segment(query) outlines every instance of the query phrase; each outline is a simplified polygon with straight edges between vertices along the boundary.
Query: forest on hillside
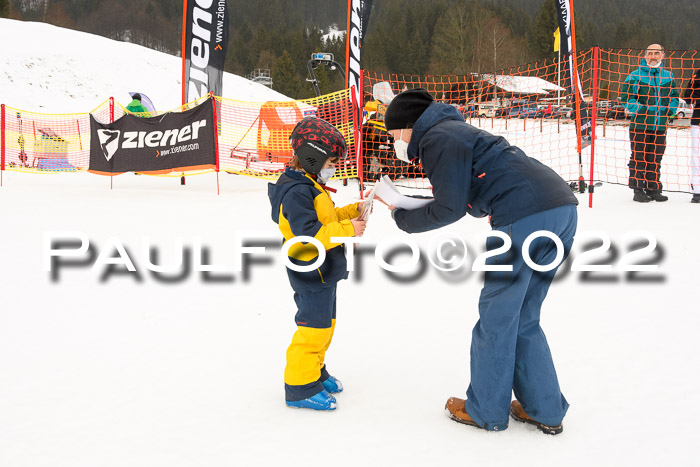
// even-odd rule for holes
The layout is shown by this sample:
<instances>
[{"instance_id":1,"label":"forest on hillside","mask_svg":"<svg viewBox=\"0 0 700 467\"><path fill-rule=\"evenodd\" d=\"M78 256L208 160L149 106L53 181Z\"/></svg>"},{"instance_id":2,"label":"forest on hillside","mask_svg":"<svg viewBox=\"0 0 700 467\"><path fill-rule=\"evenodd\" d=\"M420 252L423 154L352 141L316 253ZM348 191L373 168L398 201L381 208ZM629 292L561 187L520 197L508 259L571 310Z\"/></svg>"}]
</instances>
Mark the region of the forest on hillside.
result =
<instances>
[{"instance_id":1,"label":"forest on hillside","mask_svg":"<svg viewBox=\"0 0 700 467\"><path fill-rule=\"evenodd\" d=\"M552 34L556 28L555 0L374 0L362 54L364 68L382 73L435 74L463 75L472 72L487 72L554 57ZM347 19L347 0L227 0L230 17L230 37L225 70L244 76L256 69L271 69L274 89L294 98L312 97L313 89L307 81L307 62L313 52L330 52L341 65L345 63L345 39L343 35L323 39L329 28L345 30ZM139 44L174 55L180 55L183 0L0 0L0 16L30 21L39 21ZM663 3L650 0L576 0L574 16L578 51L593 47L640 49L653 42L662 43L667 50L699 50L700 42L697 26L700 22L700 3L696 0L668 0ZM316 72L323 94L344 87L340 73L319 66Z\"/></svg>"}]
</instances>

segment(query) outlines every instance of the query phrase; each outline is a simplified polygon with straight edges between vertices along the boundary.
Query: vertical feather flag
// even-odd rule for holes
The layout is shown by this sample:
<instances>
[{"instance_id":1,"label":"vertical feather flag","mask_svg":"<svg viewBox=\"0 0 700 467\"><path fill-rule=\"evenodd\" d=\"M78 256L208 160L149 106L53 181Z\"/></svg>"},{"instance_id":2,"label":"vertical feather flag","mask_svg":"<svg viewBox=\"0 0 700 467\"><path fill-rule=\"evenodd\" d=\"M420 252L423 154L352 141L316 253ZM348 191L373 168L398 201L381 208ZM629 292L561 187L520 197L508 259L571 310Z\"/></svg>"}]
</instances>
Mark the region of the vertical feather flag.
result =
<instances>
[{"instance_id":1,"label":"vertical feather flag","mask_svg":"<svg viewBox=\"0 0 700 467\"><path fill-rule=\"evenodd\" d=\"M565 63L564 68L565 82L572 100L577 131L577 149L579 160L579 192L584 192L585 185L583 174L582 149L591 144L592 122L592 113L583 100L583 91L576 67L575 49L573 0L556 0L560 41L560 53Z\"/></svg>"},{"instance_id":2,"label":"vertical feather flag","mask_svg":"<svg viewBox=\"0 0 700 467\"><path fill-rule=\"evenodd\" d=\"M213 91L216 96L222 96L222 81L228 41L229 16L226 5L226 0L184 0L183 7L183 30L182 53L183 62L182 91L183 105L187 102L197 99Z\"/></svg>"},{"instance_id":3,"label":"vertical feather flag","mask_svg":"<svg viewBox=\"0 0 700 467\"><path fill-rule=\"evenodd\" d=\"M367 30L372 4L372 0L348 0L348 22L346 40L346 54L347 88L355 86L358 109L358 115L361 115L362 100L362 93L360 87L361 62L360 60L362 43Z\"/></svg>"}]
</instances>

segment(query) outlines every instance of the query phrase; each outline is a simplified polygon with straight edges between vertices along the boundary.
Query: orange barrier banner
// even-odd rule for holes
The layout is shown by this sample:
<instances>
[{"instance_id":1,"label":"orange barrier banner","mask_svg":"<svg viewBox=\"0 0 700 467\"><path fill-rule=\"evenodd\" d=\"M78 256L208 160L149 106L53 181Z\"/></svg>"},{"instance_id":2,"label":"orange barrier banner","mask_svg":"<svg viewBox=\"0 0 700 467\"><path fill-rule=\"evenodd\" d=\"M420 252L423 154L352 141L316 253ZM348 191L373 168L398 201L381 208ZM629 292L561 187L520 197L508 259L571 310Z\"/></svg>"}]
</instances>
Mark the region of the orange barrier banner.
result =
<instances>
[{"instance_id":1,"label":"orange barrier banner","mask_svg":"<svg viewBox=\"0 0 700 467\"><path fill-rule=\"evenodd\" d=\"M365 70L363 86L366 118L363 125L362 166L364 179L371 182L381 175L387 175L400 185L417 188L431 188L419 165L414 167L396 160L391 143L383 127L382 111L392 96L406 89L424 87L439 101L453 105L459 109L468 123L505 138L531 156L550 166L563 178L578 187L580 174L577 131L573 109L574 97L569 87L564 84L563 64L554 59L487 73L434 76L383 74ZM645 84L641 86L642 97L629 98L639 91L639 85L624 86L634 74L644 73L645 50L596 49L585 51L576 55L583 94L582 117L591 120L595 138L581 148L581 163L586 187L602 182L633 186L637 181L658 178L663 191L691 192L691 172L699 170L691 156L690 116L693 109L691 104L678 97L700 65L699 51L665 51L660 67L664 77L657 104L650 101ZM664 134L665 139L650 143L633 151L634 138L631 129L659 117L654 130ZM636 164L634 174L630 170L630 164L645 154L651 163ZM639 106L639 98L648 105Z\"/></svg>"},{"instance_id":2,"label":"orange barrier banner","mask_svg":"<svg viewBox=\"0 0 700 467\"><path fill-rule=\"evenodd\" d=\"M356 154L355 122L351 113L352 100L349 89L307 100L271 102L250 102L214 97L215 106L216 148L209 150L216 158L219 169L227 172L276 180L293 155L288 139L292 129L304 116L311 115L323 118L338 128L347 140L349 154ZM128 112L110 98L90 113L70 114L44 114L3 106L5 115L1 142L5 157L5 170L39 173L88 171L90 167L91 119L100 124L108 124L119 119ZM148 170L142 166L136 171L169 176L191 175L216 170L216 164L208 163L196 166L179 166L174 170ZM335 178L357 177L357 159L351 156L338 168ZM182 113L209 99L209 95L167 112L158 112L158 117L142 119L143 123L157 121L165 115ZM151 117L146 115L132 114L136 117ZM98 170L104 174L110 171Z\"/></svg>"}]
</instances>

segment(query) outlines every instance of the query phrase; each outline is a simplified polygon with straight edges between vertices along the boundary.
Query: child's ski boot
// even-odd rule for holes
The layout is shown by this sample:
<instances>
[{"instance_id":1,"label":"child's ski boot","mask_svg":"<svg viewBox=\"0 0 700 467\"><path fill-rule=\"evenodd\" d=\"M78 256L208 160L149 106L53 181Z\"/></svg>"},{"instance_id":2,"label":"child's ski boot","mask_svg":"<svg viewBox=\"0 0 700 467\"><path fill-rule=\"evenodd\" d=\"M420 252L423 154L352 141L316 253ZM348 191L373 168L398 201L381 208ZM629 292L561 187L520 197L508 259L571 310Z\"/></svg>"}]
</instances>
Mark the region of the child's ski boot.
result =
<instances>
[{"instance_id":1,"label":"child's ski boot","mask_svg":"<svg viewBox=\"0 0 700 467\"><path fill-rule=\"evenodd\" d=\"M333 376L329 376L326 380L322 382L322 384L328 393L339 393L343 391L343 386L341 382Z\"/></svg>"},{"instance_id":2,"label":"child's ski boot","mask_svg":"<svg viewBox=\"0 0 700 467\"><path fill-rule=\"evenodd\" d=\"M337 401L328 391L322 389L322 391L306 399L298 401L286 401L287 406L297 408L307 408L317 410L335 410Z\"/></svg>"}]
</instances>

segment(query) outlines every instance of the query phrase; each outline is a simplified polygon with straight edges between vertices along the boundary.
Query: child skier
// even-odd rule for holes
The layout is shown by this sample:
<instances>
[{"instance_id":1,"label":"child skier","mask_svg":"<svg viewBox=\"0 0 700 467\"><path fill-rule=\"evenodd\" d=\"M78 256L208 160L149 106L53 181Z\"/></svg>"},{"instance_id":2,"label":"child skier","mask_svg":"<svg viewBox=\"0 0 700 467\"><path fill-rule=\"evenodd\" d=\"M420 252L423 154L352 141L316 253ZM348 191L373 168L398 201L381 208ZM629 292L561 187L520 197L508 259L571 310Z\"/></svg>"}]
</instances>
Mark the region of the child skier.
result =
<instances>
[{"instance_id":1,"label":"child skier","mask_svg":"<svg viewBox=\"0 0 700 467\"><path fill-rule=\"evenodd\" d=\"M328 373L324 361L325 354L331 342L336 320L336 287L338 281L348 277L345 257L342 244L330 242L332 237L362 236L367 222L358 219L361 203L356 203L340 208L335 207L324 184L332 177L337 162L346 156L347 148L342 134L330 124L316 117L306 117L293 129L290 140L294 153L290 166L275 184L269 184L268 192L271 203L273 221L278 224L286 242L298 235L313 237L322 243L326 251L325 259L320 267L309 272L287 271L298 310L295 319L298 328L287 351L287 363L284 374L286 403L290 407L330 410L336 409L336 399L330 394L341 392L343 388L340 382ZM300 242L292 246L288 253L290 263L301 266L316 262L318 251L313 244Z\"/></svg>"}]
</instances>

